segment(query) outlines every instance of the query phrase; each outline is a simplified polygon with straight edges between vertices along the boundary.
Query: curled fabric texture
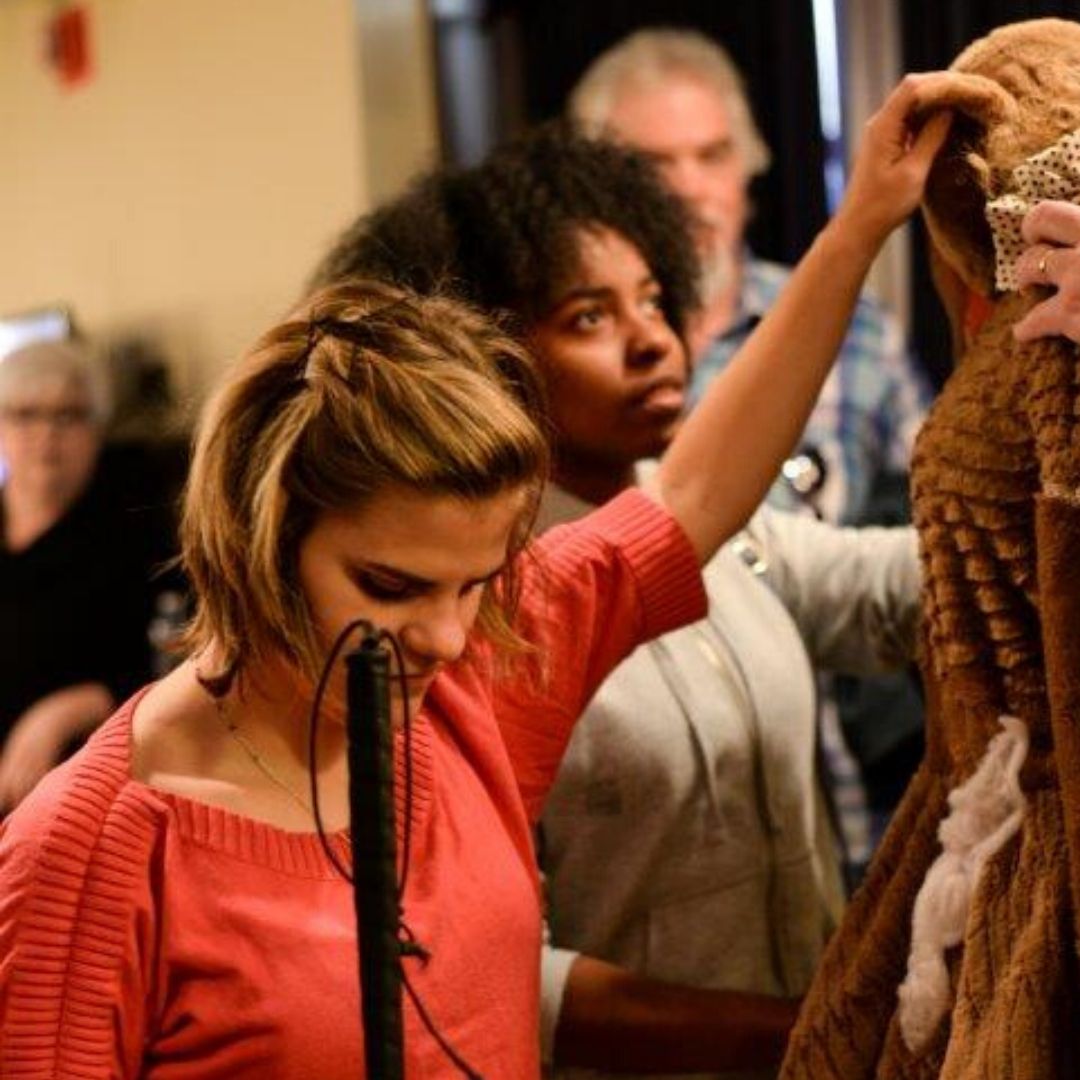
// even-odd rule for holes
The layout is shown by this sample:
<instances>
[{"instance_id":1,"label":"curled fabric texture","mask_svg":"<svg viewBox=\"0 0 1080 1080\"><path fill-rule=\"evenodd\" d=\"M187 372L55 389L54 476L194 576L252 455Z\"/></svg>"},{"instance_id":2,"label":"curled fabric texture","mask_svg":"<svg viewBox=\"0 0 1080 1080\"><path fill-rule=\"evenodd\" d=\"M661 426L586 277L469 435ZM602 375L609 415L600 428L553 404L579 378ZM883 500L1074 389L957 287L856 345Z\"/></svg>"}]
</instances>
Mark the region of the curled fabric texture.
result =
<instances>
[{"instance_id":1,"label":"curled fabric texture","mask_svg":"<svg viewBox=\"0 0 1080 1080\"><path fill-rule=\"evenodd\" d=\"M930 867L915 900L912 919L912 936L906 977L899 989L899 1026L906 1046L916 1054L925 1046L951 1005L952 993L944 951L962 942L971 901L983 867L1019 830L1027 801L1019 785L1019 772L1027 756L1029 739L1027 726L1016 717L1002 716L1000 720L1003 730L990 741L985 754L973 775L948 795L949 813L939 826L938 835L943 850Z\"/></svg>"},{"instance_id":2,"label":"curled fabric texture","mask_svg":"<svg viewBox=\"0 0 1080 1080\"><path fill-rule=\"evenodd\" d=\"M1063 136L1053 145L1026 160L1012 170L1012 181L1015 191L988 202L986 206L986 215L992 233L996 257L996 288L1002 291L1016 291L1019 287L1016 274L1016 261L1026 246L1021 233L1021 223L1026 214L1036 202L1046 199L1056 199L1080 204L1080 128Z\"/></svg>"}]
</instances>

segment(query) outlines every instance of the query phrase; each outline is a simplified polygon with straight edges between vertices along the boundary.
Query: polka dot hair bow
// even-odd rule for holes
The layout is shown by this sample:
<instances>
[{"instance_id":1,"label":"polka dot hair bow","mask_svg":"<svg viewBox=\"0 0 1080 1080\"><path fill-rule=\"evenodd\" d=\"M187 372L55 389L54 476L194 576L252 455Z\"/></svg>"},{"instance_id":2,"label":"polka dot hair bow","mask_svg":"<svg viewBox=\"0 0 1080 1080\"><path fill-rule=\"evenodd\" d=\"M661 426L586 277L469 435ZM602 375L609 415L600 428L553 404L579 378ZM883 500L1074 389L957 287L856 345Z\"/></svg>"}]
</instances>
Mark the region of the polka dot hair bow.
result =
<instances>
[{"instance_id":1,"label":"polka dot hair bow","mask_svg":"<svg viewBox=\"0 0 1080 1080\"><path fill-rule=\"evenodd\" d=\"M1012 180L1015 191L990 201L986 207L987 219L992 232L996 255L996 288L1002 291L1017 291L1016 261L1026 246L1021 234L1021 223L1026 214L1036 202L1046 199L1058 199L1080 204L1080 128L1061 138L1052 146L1031 157L1013 169Z\"/></svg>"}]
</instances>

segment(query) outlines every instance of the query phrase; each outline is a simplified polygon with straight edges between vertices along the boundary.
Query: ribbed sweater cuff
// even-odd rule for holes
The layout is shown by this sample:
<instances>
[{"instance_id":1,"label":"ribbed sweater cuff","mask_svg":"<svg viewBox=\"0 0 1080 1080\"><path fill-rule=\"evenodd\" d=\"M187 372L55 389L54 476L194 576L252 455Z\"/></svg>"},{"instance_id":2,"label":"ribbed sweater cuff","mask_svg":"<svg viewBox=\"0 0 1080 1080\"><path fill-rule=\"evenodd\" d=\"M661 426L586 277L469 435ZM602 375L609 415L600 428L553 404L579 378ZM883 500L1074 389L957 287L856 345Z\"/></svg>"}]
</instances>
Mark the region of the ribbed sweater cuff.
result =
<instances>
[{"instance_id":1,"label":"ribbed sweater cuff","mask_svg":"<svg viewBox=\"0 0 1080 1080\"><path fill-rule=\"evenodd\" d=\"M617 548L639 584L644 617L645 637L652 638L704 617L707 611L707 599L696 554L681 526L670 513L653 499L636 488L622 493L594 513L591 520L595 532Z\"/></svg>"}]
</instances>

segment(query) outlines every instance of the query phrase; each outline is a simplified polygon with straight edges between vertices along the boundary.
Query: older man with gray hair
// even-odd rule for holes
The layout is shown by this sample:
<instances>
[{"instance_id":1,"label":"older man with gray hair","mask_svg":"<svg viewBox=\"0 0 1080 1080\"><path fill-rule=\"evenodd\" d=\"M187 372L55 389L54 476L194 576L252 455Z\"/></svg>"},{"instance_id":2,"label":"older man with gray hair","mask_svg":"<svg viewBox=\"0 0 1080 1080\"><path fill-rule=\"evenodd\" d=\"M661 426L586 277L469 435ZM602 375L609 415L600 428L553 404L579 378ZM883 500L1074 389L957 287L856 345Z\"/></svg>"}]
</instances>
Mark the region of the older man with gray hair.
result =
<instances>
[{"instance_id":1,"label":"older man with gray hair","mask_svg":"<svg viewBox=\"0 0 1080 1080\"><path fill-rule=\"evenodd\" d=\"M569 100L570 113L586 131L614 138L646 152L693 214L705 279L705 307L691 335L696 360L691 399L697 401L707 383L721 371L775 299L788 275L788 268L759 259L747 250L744 234L751 212L749 181L769 167L770 153L756 126L739 71L723 48L698 32L672 29L646 29L629 36L598 57L580 79ZM791 510L808 508L836 524L862 524L873 518L873 498L906 472L912 441L929 399L928 386L906 354L898 322L875 301L862 298L838 361L803 436L811 473L791 476L773 491L772 501Z\"/></svg>"},{"instance_id":2,"label":"older man with gray hair","mask_svg":"<svg viewBox=\"0 0 1080 1080\"><path fill-rule=\"evenodd\" d=\"M588 133L610 135L642 150L655 160L669 184L693 211L708 303L705 317L696 329L699 340L725 329L732 321L738 271L742 256L743 233L749 214L748 181L767 170L772 158L753 118L740 73L724 49L694 31L640 30L600 56L581 78L570 99L570 113Z\"/></svg>"}]
</instances>

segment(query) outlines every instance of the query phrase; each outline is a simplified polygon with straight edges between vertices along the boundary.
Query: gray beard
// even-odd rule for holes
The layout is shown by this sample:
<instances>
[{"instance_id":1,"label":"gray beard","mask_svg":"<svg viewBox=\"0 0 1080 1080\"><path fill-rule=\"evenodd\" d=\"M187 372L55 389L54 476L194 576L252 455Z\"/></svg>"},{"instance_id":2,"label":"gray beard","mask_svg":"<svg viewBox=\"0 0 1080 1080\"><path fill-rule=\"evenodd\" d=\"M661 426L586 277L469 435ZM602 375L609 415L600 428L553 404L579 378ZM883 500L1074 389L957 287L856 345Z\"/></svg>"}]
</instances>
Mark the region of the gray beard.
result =
<instances>
[{"instance_id":1,"label":"gray beard","mask_svg":"<svg viewBox=\"0 0 1080 1080\"><path fill-rule=\"evenodd\" d=\"M700 253L700 294L703 307L707 309L732 288L736 279L736 263L730 251L725 248L714 247L711 251Z\"/></svg>"}]
</instances>

